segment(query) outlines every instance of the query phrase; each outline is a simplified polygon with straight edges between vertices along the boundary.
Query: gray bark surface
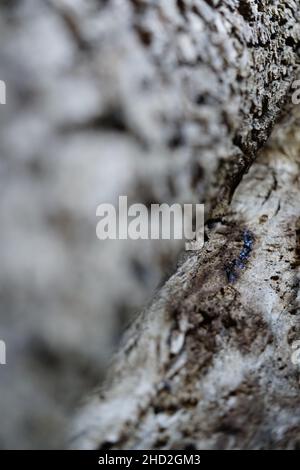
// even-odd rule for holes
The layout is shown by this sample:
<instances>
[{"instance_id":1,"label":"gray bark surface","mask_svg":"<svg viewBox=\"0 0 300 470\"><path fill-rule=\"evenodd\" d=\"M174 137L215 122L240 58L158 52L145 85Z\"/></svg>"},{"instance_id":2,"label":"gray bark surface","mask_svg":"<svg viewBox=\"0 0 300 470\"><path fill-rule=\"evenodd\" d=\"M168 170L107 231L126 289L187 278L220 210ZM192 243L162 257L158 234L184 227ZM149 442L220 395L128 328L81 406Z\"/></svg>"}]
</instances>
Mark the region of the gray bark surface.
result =
<instances>
[{"instance_id":1,"label":"gray bark surface","mask_svg":"<svg viewBox=\"0 0 300 470\"><path fill-rule=\"evenodd\" d=\"M277 133L238 187L227 213L207 231L208 239L201 253L188 255L149 308L137 320L127 333L126 338L110 369L109 378L100 392L90 399L77 418L73 432L72 448L125 449L298 449L300 420L299 373L300 362L292 360L300 335L299 310L299 227L300 217L299 152L299 112L293 126ZM252 236L253 243L250 254L241 266L232 269L230 279L227 270L239 256L245 245L245 231Z\"/></svg>"},{"instance_id":2,"label":"gray bark surface","mask_svg":"<svg viewBox=\"0 0 300 470\"><path fill-rule=\"evenodd\" d=\"M266 368L275 343L265 353L264 342L271 334L279 341L280 360L287 361L289 350L282 338L297 316L289 318L277 339L268 308L259 310L257 302L272 298L275 318L286 307L297 269L284 271L284 280L268 282L270 268L278 271L293 264L297 205L288 199L290 192L297 196L298 147L296 118L278 128L286 135L264 154L241 183L242 177L252 165L284 109L291 110L291 85L299 72L299 1L107 0L0 1L0 79L7 82L7 101L0 113L1 193L0 207L2 224L0 249L1 265L0 282L1 302L0 336L7 344L9 365L1 370L1 446L18 448L59 447L66 439L66 429L78 398L102 379L125 322L149 300L163 276L172 269L181 246L163 243L98 242L95 235L96 207L102 202L117 203L118 195L127 194L130 202L205 202L211 233L202 253L187 256L150 308L145 310L128 333L129 341L120 352L106 394L90 404L91 411L79 419L72 446L94 447L108 445L119 447L176 446L180 441L202 446L257 445L250 428L245 431L244 441L235 440L225 427L245 418L248 398L260 396L271 375ZM218 370L233 363L241 377L249 373L252 379L238 392L241 382L236 381L236 408L231 413L221 380L214 387ZM234 284L228 283L228 267L243 247L243 228L253 231L254 247L249 262ZM292 412L297 400L293 371L289 370L286 386L288 400L276 429L286 440ZM272 415L268 415L259 428L270 430ZM271 215L278 196L283 204L275 217ZM288 188L280 189L273 181L286 179ZM281 148L284 141L293 157L287 158ZM117 403L122 414L116 422L113 418ZM266 247L270 243L281 248L273 254ZM264 196L270 193L264 212L260 212ZM280 301L275 288L289 293ZM218 413L209 413L219 399ZM216 430L218 419L226 429ZM263 276L256 285L252 276ZM268 269L259 261L260 251ZM238 338L237 329L247 330ZM253 405L264 406L257 398ZM257 290L264 281L262 295Z\"/></svg>"}]
</instances>

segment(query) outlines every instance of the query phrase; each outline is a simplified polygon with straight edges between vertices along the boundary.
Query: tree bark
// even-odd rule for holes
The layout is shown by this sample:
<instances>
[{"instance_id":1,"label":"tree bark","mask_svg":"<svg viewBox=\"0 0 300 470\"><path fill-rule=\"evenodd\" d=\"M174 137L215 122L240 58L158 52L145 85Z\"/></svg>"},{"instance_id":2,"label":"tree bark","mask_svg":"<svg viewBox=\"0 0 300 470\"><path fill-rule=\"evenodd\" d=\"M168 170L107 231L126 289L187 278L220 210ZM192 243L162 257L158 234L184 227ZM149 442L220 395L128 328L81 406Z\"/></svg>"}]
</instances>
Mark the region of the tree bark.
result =
<instances>
[{"instance_id":1,"label":"tree bark","mask_svg":"<svg viewBox=\"0 0 300 470\"><path fill-rule=\"evenodd\" d=\"M73 433L72 448L113 449L299 449L300 404L299 391L299 349L300 331L299 314L300 186L299 182L300 144L299 126L300 112L294 114L294 124L281 125L268 145L237 188L229 208L220 219L207 225L207 241L201 252L186 255L177 271L165 285L152 304L135 322L127 332L125 340L110 369L108 380L102 390L90 399L77 418Z\"/></svg>"},{"instance_id":2,"label":"tree bark","mask_svg":"<svg viewBox=\"0 0 300 470\"><path fill-rule=\"evenodd\" d=\"M1 79L7 82L7 104L1 108L0 123L1 242L0 247L1 336L7 343L9 365L1 376L1 446L11 448L56 448L63 445L66 427L78 398L102 377L124 321L146 302L163 275L174 263L179 247L154 241L144 245L116 242L100 243L95 235L97 205L103 202L117 203L118 195L128 195L129 202L166 203L206 202L207 239L203 252L183 256L176 274L169 280L150 308L138 317L118 355L103 396L90 403L90 415L79 419L74 447L127 447L192 445L203 447L255 446L252 425L241 434L248 404L265 412L259 427L268 437L272 419L260 396L276 365L268 371L269 358L296 317L278 313L288 308L288 298L295 296L297 208L289 196L297 193L297 128L290 123L291 146L284 136L252 169L241 184L242 177L252 165L284 109L291 109L291 86L299 71L299 1L290 0L165 0L85 0L1 1L0 5ZM275 440L285 439L298 414L290 415L296 402L296 373L290 364L286 380L283 373L272 386L274 413L285 389L288 398L274 426ZM291 350L281 342L278 347L284 365ZM222 370L238 370L232 381L232 391ZM272 309L280 327L278 334L273 322ZM290 187L280 188L285 179ZM282 148L288 146L289 159Z\"/></svg>"},{"instance_id":3,"label":"tree bark","mask_svg":"<svg viewBox=\"0 0 300 470\"><path fill-rule=\"evenodd\" d=\"M208 68L211 78L199 83L201 100L198 110L205 122L203 127L198 121L198 159L209 173L205 195L211 210L206 226L207 240L202 252L183 255L177 271L160 291L150 307L143 312L128 330L123 345L114 360L104 387L88 403L77 419L71 445L76 448L121 449L238 449L256 449L271 448L294 449L299 447L299 365L293 359L299 337L299 195L299 110L294 110L288 122L281 122L272 139L254 163L258 151L265 142L287 96L290 83L286 78L298 70L297 58L286 75L283 56L292 52L288 44L292 44L283 25L288 17L296 19L300 13L298 4L258 2L182 2L176 4L184 21L185 40L193 38L190 19L193 12L202 23L205 41L199 41L200 54L192 57L191 48L176 70L178 74L189 65L190 69L185 75L189 81ZM138 33L151 51L152 30L147 25L147 12L154 7L151 2L135 2L135 6L144 20ZM181 119L185 126L195 119L190 106ZM209 142L203 146L205 129L209 129ZM208 153L213 160L213 170L203 162L209 162ZM211 130L217 122L218 140Z\"/></svg>"}]
</instances>

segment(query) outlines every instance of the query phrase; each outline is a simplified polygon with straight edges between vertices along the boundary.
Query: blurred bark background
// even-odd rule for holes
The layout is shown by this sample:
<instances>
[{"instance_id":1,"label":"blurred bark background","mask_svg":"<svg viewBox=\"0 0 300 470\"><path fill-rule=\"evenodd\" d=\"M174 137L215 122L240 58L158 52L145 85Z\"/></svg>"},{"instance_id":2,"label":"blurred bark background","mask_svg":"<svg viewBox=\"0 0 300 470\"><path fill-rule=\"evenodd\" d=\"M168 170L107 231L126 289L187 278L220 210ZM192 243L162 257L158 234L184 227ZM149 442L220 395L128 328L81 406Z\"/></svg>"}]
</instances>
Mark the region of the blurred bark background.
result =
<instances>
[{"instance_id":1,"label":"blurred bark background","mask_svg":"<svg viewBox=\"0 0 300 470\"><path fill-rule=\"evenodd\" d=\"M298 323L299 209L299 108L292 106L291 85L299 75L300 6L298 1L214 0L53 0L1 1L0 6L0 79L7 83L7 104L0 107L1 196L0 283L1 306L0 337L7 344L7 365L0 368L1 416L0 445L4 448L50 448L66 446L69 425L72 429L71 446L89 448L219 448L299 448L299 369L291 361L293 342L300 339ZM128 195L130 203L206 202L206 245L200 253L178 255L183 247L175 242L98 241L96 237L96 206L103 202L117 203L119 195ZM147 303L162 282L174 271L178 269L128 331L112 368L108 365L125 324ZM108 367L111 373L101 392L90 398L73 426L69 424L79 398L101 382Z\"/></svg>"}]
</instances>

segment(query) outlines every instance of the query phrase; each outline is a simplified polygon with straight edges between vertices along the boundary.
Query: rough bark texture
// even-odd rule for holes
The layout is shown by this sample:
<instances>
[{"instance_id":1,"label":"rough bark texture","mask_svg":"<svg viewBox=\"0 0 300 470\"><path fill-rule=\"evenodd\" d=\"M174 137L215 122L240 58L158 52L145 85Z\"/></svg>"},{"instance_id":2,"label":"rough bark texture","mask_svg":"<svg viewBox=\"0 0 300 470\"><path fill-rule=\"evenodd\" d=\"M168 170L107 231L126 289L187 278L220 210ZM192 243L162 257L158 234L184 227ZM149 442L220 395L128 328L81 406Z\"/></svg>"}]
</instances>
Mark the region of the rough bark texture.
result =
<instances>
[{"instance_id":1,"label":"rough bark texture","mask_svg":"<svg viewBox=\"0 0 300 470\"><path fill-rule=\"evenodd\" d=\"M262 153L236 191L228 212L207 230L208 240L200 253L187 256L176 273L167 283L152 305L128 331L126 340L115 360L105 387L86 407L77 420L73 446L82 448L161 449L299 449L300 430L299 365L292 362L293 345L300 337L299 308L299 261L300 195L299 172L300 159L299 112L294 125L281 130ZM240 255L248 242L250 249L244 257Z\"/></svg>"},{"instance_id":2,"label":"rough bark texture","mask_svg":"<svg viewBox=\"0 0 300 470\"><path fill-rule=\"evenodd\" d=\"M109 0L0 1L1 76L8 84L7 106L1 108L1 273L1 338L7 342L9 367L1 369L1 446L6 447L59 447L64 440L65 424L78 396L102 376L124 320L146 301L181 247L171 244L101 243L95 238L96 206L103 201L116 203L119 194L127 194L131 202L207 202L207 217L222 220L208 232L209 239L202 253L188 257L148 311L139 318L130 331L128 344L120 353L108 395L91 407L94 424L85 426L85 418L77 424L85 439L75 439L74 446L167 447L186 441L198 446L232 446L244 444L234 439L234 432L218 431L217 422L228 427L244 418L249 401L262 410L263 402L257 399L271 375L266 366L277 341L283 341L284 329L273 333L270 306L272 299L275 317L288 306L289 290L281 301L279 293L293 285L295 272L284 270L284 279L254 282L253 274L269 279L269 269L280 270L293 259L297 207L287 202L292 189L296 195L297 183L289 173L297 168L297 140L291 146L292 159L287 159L279 149L264 154L238 189L233 202L227 207L240 181L268 137L281 112L299 68L299 1ZM243 248L243 230L247 227L253 234L253 248L247 269L236 272L232 262ZM292 372L287 372L287 405L275 432L292 425L289 414L295 405ZM225 393L227 379L220 372L236 367L244 382L236 377L236 394L230 402ZM287 254L263 250L280 242L289 229ZM290 350L281 342L278 347L284 363ZM269 432L273 409L260 426ZM278 189L282 177L289 181L288 193ZM259 286L267 306L259 310ZM277 195L283 202L272 219ZM252 426L244 431L250 447ZM278 403L285 378L279 379ZM259 212L265 194L268 200ZM293 321L287 316L286 330ZM115 408L121 415L114 421ZM264 259L270 268L262 268Z\"/></svg>"}]
</instances>

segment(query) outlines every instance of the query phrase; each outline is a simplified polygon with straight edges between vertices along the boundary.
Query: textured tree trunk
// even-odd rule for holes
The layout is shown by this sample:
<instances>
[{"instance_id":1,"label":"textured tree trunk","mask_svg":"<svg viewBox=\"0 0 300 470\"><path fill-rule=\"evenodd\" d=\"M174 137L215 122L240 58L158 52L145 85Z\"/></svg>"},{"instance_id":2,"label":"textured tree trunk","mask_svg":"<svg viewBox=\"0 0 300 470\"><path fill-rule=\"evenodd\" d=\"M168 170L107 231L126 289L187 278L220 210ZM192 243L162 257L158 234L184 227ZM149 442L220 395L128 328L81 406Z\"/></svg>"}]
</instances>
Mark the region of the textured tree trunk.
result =
<instances>
[{"instance_id":1,"label":"textured tree trunk","mask_svg":"<svg viewBox=\"0 0 300 470\"><path fill-rule=\"evenodd\" d=\"M198 449L299 449L300 410L298 353L300 334L299 312L300 188L299 180L300 148L299 124L300 112L293 125L278 132L237 188L229 208L218 221L207 224L207 241L201 253L187 255L176 272L163 288L149 309L142 314L128 331L123 346L115 359L105 387L88 404L77 420L73 446L82 448L163 449L193 448Z\"/></svg>"},{"instance_id":2,"label":"textured tree trunk","mask_svg":"<svg viewBox=\"0 0 300 470\"><path fill-rule=\"evenodd\" d=\"M199 46L204 54L204 43L212 79L202 81L208 90L201 90L202 101L209 100L214 94L210 123L205 105L199 106L209 130L215 124L220 136L224 115L232 118L220 142L220 148L209 131L209 151L215 163L207 189L211 213L206 225L206 244L200 252L183 255L176 272L159 292L150 307L142 313L128 330L123 344L114 360L103 388L86 405L77 418L71 445L76 448L123 449L264 449L268 448L297 449L300 443L299 363L297 359L297 342L300 338L299 309L300 191L299 176L300 154L299 111L288 106L290 118L282 121L253 165L258 149L264 144L286 96L293 67L286 75L283 56L292 52L288 46L299 42L287 38L284 26L289 15L295 19L299 13L299 4L270 2L176 2L181 15L187 22L186 41L191 40L189 17L192 11L203 21L205 39ZM189 45L190 71L186 74L189 80L193 75L199 56L193 58ZM139 31L141 36L148 43L153 35L147 29ZM142 1L134 4L146 14L147 8ZM197 154L202 166L205 152L202 147ZM218 156L218 148L228 153L226 158ZM203 140L204 130L199 126L199 143ZM213 51L220 68L213 68ZM221 92L220 83L224 83L225 93ZM200 59L200 71L206 67ZM192 117L188 112L183 123ZM227 30L228 22L235 26Z\"/></svg>"},{"instance_id":3,"label":"textured tree trunk","mask_svg":"<svg viewBox=\"0 0 300 470\"><path fill-rule=\"evenodd\" d=\"M128 195L130 202L206 202L206 244L201 252L182 255L176 272L129 329L101 393L90 399L71 430L73 448L177 448L296 447L298 436L298 370L291 360L294 341L298 340L297 309L299 246L299 113L291 104L291 86L299 73L300 8L298 0L158 0L56 0L4 1L0 1L1 79L7 82L7 104L1 108L0 126L2 237L0 247L1 338L7 343L9 365L1 375L1 442L4 447L62 447L75 402L104 373L124 319L146 302L165 271L175 260L180 247L153 242L142 246L137 243L99 243L95 235L97 205L102 202L116 203L119 195ZM281 120L267 148L265 143L284 110L290 119Z\"/></svg>"}]
</instances>

